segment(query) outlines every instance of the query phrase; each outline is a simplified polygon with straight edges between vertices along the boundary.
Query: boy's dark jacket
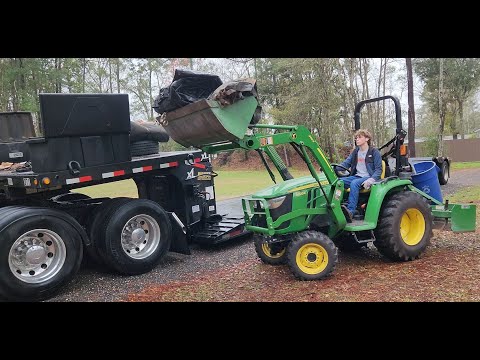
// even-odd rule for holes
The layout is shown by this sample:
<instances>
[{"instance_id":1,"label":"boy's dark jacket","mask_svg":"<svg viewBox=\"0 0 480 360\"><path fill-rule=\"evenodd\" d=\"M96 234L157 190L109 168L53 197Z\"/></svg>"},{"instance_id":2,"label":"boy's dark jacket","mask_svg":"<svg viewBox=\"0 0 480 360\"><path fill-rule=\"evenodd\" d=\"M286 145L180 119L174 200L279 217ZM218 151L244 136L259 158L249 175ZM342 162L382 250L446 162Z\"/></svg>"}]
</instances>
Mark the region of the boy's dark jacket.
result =
<instances>
[{"instance_id":1,"label":"boy's dark jacket","mask_svg":"<svg viewBox=\"0 0 480 360\"><path fill-rule=\"evenodd\" d=\"M382 172L382 160L380 152L377 148L369 147L365 158L366 166L369 175L377 181L380 180ZM352 169L350 176L356 175L357 171L356 167L357 163L359 147L357 146L353 151L347 158L347 159L340 164L338 164L344 167Z\"/></svg>"}]
</instances>

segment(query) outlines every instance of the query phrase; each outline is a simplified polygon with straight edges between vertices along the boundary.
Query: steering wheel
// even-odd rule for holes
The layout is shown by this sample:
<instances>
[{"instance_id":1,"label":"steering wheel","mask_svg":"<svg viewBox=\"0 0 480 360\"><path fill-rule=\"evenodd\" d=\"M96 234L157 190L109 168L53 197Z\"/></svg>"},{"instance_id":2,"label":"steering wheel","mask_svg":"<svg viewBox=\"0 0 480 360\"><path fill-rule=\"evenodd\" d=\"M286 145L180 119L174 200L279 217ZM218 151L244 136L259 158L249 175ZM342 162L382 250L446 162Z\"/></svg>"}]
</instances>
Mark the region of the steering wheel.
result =
<instances>
[{"instance_id":1,"label":"steering wheel","mask_svg":"<svg viewBox=\"0 0 480 360\"><path fill-rule=\"evenodd\" d=\"M331 163L331 166L335 173L338 177L344 177L349 176L351 175L351 171L347 168L339 164L333 163ZM337 167L344 169L342 171L338 170Z\"/></svg>"}]
</instances>

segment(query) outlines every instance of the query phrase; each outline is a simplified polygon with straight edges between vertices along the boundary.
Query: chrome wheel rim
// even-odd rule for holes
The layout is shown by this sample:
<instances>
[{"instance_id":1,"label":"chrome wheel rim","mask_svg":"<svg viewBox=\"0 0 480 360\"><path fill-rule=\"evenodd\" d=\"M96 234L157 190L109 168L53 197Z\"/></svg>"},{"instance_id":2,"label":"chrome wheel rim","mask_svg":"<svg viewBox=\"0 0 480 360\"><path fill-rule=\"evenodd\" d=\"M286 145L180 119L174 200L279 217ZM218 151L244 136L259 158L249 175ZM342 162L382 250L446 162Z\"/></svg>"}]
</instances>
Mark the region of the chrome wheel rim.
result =
<instances>
[{"instance_id":1,"label":"chrome wheel rim","mask_svg":"<svg viewBox=\"0 0 480 360\"><path fill-rule=\"evenodd\" d=\"M62 237L53 231L46 229L35 229L27 232L20 236L13 244L10 249L8 259L9 266L12 273L16 278L26 283L37 284L47 281L54 277L61 269L65 263L66 255L66 247Z\"/></svg>"},{"instance_id":2,"label":"chrome wheel rim","mask_svg":"<svg viewBox=\"0 0 480 360\"><path fill-rule=\"evenodd\" d=\"M122 230L121 239L122 247L125 253L130 257L134 259L143 259L152 255L156 250L160 244L161 238L160 226L154 218L145 214L139 214L128 220Z\"/></svg>"}]
</instances>

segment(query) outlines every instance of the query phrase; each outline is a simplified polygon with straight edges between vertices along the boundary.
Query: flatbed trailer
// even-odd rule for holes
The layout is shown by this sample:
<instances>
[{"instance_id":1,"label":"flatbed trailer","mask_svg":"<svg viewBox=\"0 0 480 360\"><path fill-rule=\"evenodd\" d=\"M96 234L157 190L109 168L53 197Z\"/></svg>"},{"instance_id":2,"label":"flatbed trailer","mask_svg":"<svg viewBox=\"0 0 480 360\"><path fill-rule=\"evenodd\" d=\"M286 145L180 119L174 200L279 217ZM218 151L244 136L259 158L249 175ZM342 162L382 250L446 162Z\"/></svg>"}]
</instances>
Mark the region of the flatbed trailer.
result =
<instances>
[{"instance_id":1,"label":"flatbed trailer","mask_svg":"<svg viewBox=\"0 0 480 360\"><path fill-rule=\"evenodd\" d=\"M230 217L226 214L217 214L214 178L218 175L213 171L209 156L200 150L167 152L132 157L125 161L103 163L95 166L85 166L87 162L72 160L62 169L50 170L60 166L55 159L64 156L49 150L44 153L52 159L43 159L30 145L31 157L38 162L0 170L0 297L14 301L36 301L50 298L75 276L85 256L109 269L125 275L134 275L151 271L169 251L190 254L190 246L194 243L211 245L249 234L245 229L243 217ZM132 179L138 189L138 198L92 198L74 190L84 187L115 182ZM30 139L27 143L67 142L72 145L76 139L71 137L59 140L39 137ZM68 151L58 147L57 152Z\"/></svg>"}]
</instances>

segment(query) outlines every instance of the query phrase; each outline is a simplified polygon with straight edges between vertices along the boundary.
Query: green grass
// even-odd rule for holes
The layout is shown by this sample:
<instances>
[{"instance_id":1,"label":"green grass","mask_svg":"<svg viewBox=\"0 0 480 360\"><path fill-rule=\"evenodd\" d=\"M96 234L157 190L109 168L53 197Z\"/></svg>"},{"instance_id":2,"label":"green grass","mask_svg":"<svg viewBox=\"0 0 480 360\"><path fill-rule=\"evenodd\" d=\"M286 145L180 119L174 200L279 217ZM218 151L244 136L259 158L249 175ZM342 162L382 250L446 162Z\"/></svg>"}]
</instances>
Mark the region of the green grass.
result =
<instances>
[{"instance_id":1,"label":"green grass","mask_svg":"<svg viewBox=\"0 0 480 360\"><path fill-rule=\"evenodd\" d=\"M480 168L480 161L472 162L454 162L453 160L452 165L452 170L456 170L474 168Z\"/></svg>"},{"instance_id":2,"label":"green grass","mask_svg":"<svg viewBox=\"0 0 480 360\"><path fill-rule=\"evenodd\" d=\"M224 171L220 170L216 172L220 175L215 178L215 191L217 200L232 198L251 194L256 191L263 189L274 184L266 171L262 170L254 171ZM134 180L125 180L82 188L75 190L75 192L82 193L94 198L101 197L126 197L137 198L138 194ZM309 175L308 171L290 170L294 177ZM274 172L277 183L283 181L277 171Z\"/></svg>"},{"instance_id":3,"label":"green grass","mask_svg":"<svg viewBox=\"0 0 480 360\"><path fill-rule=\"evenodd\" d=\"M223 171L221 170L216 172L220 175L215 178L215 187L216 195L219 200L252 194L257 191L270 186L274 184L266 170L250 171ZM309 171L303 171L291 170L292 175L295 177L309 175ZM282 181L281 176L275 171L274 173L277 183Z\"/></svg>"},{"instance_id":4,"label":"green grass","mask_svg":"<svg viewBox=\"0 0 480 360\"><path fill-rule=\"evenodd\" d=\"M74 190L74 192L82 193L87 195L93 198L108 197L114 198L115 197L124 197L137 198L138 196L136 185L133 180L129 179L110 183L97 185L78 189Z\"/></svg>"},{"instance_id":5,"label":"green grass","mask_svg":"<svg viewBox=\"0 0 480 360\"><path fill-rule=\"evenodd\" d=\"M475 185L477 186L471 186L464 188L449 196L449 201L452 203L468 203L472 201L475 202L479 202L480 200L480 185Z\"/></svg>"},{"instance_id":6,"label":"green grass","mask_svg":"<svg viewBox=\"0 0 480 360\"><path fill-rule=\"evenodd\" d=\"M215 189L217 200L221 200L236 197L248 195L274 184L265 170L248 171L240 170L236 171L226 170L220 170L216 172L220 175L215 178ZM92 197L129 197L134 198L138 197L135 183L131 180L120 181L83 188L74 191L86 194ZM458 193L460 197L465 193L465 199L454 200L458 202L470 201L476 199L480 199L480 187L475 187L462 190ZM471 162L467 163L463 162L457 163L453 162L452 169L455 170L480 167L480 162ZM309 171L303 170L289 170L294 177L308 175ZM280 176L276 170L274 172L277 183L282 181Z\"/></svg>"},{"instance_id":7,"label":"green grass","mask_svg":"<svg viewBox=\"0 0 480 360\"><path fill-rule=\"evenodd\" d=\"M449 202L452 203L463 204L476 203L476 215L477 227L480 226L480 185L475 186L471 186L463 189L453 194L449 198Z\"/></svg>"}]
</instances>

